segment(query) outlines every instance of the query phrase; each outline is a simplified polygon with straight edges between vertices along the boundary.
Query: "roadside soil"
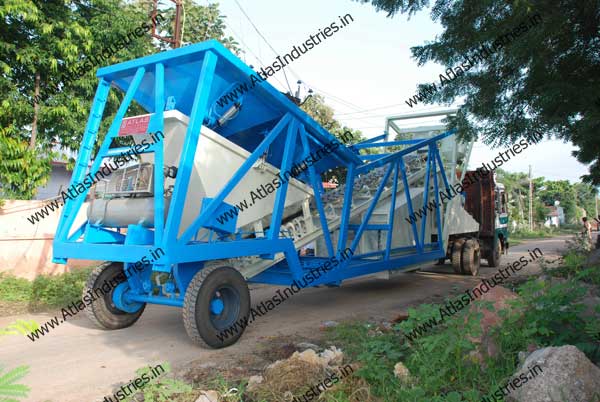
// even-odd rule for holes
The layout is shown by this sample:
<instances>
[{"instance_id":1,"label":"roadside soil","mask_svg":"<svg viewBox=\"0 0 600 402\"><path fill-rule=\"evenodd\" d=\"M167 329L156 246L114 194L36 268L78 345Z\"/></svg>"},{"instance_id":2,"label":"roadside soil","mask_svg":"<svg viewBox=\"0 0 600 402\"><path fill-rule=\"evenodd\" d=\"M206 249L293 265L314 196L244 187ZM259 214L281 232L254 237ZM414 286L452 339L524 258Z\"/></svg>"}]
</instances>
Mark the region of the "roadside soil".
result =
<instances>
[{"instance_id":1,"label":"roadside soil","mask_svg":"<svg viewBox=\"0 0 600 402\"><path fill-rule=\"evenodd\" d=\"M375 275L347 281L338 288L325 287L305 289L250 325L239 342L232 346L221 350L202 349L191 343L185 332L180 309L160 306L148 306L140 320L132 327L116 331L104 331L97 328L81 313L32 343L27 337L13 336L3 337L0 341L0 366L9 369L22 365L30 365L30 373L19 382L31 387L29 402L66 402L99 401L136 377L135 369L170 361L175 373L189 380L201 381L218 371L228 378L246 377L258 373L268 364L275 360L285 358L292 354L299 341L319 342L325 322L351 320L391 321L410 307L425 303L440 302L445 298L474 286L483 278L491 277L498 270L486 266L484 261L478 277L458 276L452 273L452 266L427 264L418 272L397 275L390 279L382 279ZM523 256L529 259L529 251L539 246L545 260L556 261L568 235L548 239L528 240L510 249L508 254L503 256L499 269ZM52 314L19 314L0 318L0 328L19 319L33 319L41 324L52 318ZM271 297L278 287L255 285L250 287L253 305ZM519 273L519 277L540 273L540 259L531 263Z\"/></svg>"}]
</instances>

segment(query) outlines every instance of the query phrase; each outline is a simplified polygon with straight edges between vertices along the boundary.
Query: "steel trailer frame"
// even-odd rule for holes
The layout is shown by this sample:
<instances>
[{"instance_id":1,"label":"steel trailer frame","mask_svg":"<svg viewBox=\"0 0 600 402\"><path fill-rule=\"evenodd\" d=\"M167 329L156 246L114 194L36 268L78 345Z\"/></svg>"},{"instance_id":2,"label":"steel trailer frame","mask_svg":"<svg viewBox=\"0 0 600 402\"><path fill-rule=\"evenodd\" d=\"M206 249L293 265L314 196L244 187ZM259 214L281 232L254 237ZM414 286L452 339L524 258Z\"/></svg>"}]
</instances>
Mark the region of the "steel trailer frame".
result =
<instances>
[{"instance_id":1,"label":"steel trailer frame","mask_svg":"<svg viewBox=\"0 0 600 402\"><path fill-rule=\"evenodd\" d=\"M347 147L339 147L326 162L312 166L300 177L313 189L328 257L302 257L298 255L294 242L281 231L283 209L288 185L284 184L277 190L270 229L263 236L249 239L238 236L199 241L195 237L198 229L206 227L223 207L225 198L269 147L277 143L282 156L279 167L283 171L335 138L264 80L246 98L252 110L254 97L277 107L275 123L253 149L250 156L207 206L202 208L191 225L179 236L183 208L202 126L210 120L210 105L227 84L216 73L219 66L230 69L240 76L255 74L252 70L216 41L209 41L98 69L97 75L100 79L85 129L83 141L70 185L82 183L87 174L95 174L104 159L119 155L124 149L110 147L128 110L134 99L151 114L148 132L164 131L164 111L177 107L190 117L167 219L163 220L164 200L161 196L154 197L154 230L130 224L125 235L122 228L109 229L86 222L78 228L72 228L76 216L83 204L89 189L74 199L66 200L53 245L53 262L66 263L68 258L91 259L122 262L127 276L127 289L115 293L114 304L123 311L134 311L141 302L182 307L186 290L192 278L208 261L247 256L258 256L272 260L277 253L283 253L286 258L247 281L289 286L316 266L336 259L340 263L309 286L338 283L346 279L386 270L401 270L410 265L438 259L445 256L446 249L443 243L439 191L440 187L450 188L437 145L440 140L455 133L450 131L426 140L385 141L387 134ZM424 204L429 201L432 175L434 196L438 205L434 213L422 219L420 226L412 222L413 246L392 249L394 214L399 186L403 186L409 213L414 213L404 157L419 150L427 151ZM347 167L345 195L337 245L332 240L320 195L324 193L320 174L334 166ZM375 168L385 168L385 174L360 224L352 225L350 221L354 183L357 178ZM125 95L94 159L92 153L111 85L124 89ZM185 62L201 67L192 98L179 100L173 94L181 90L174 72ZM354 254L362 235L368 230L387 230L386 249L377 252ZM391 176L392 194L388 224L370 225L369 220ZM166 272L172 274L174 282L170 293L153 294L149 285L152 272ZM143 152L154 154L155 172L160 172L164 166L163 147L159 142ZM158 247L164 250L164 254L134 273L130 268ZM359 155L359 149L402 146L401 151L376 155ZM429 219L437 219L437 242L425 240L425 228ZM154 174L154 194L164 194L164 182L161 174ZM354 232L354 239L347 245L350 232ZM191 79L181 84L187 87L195 81ZM353 255L346 259L348 247ZM440 175L444 183L437 183Z\"/></svg>"}]
</instances>

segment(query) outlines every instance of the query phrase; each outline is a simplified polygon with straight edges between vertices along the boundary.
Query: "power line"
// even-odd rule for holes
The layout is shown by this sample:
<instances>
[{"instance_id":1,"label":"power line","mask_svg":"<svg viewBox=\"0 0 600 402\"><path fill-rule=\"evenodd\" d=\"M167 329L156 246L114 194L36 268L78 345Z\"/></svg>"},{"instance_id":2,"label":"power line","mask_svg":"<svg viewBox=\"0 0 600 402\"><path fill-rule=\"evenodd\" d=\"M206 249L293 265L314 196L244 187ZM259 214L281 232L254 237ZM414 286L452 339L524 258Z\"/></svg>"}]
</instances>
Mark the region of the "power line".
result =
<instances>
[{"instance_id":1,"label":"power line","mask_svg":"<svg viewBox=\"0 0 600 402\"><path fill-rule=\"evenodd\" d=\"M266 66L266 64L259 58L257 54L255 54L242 38L242 36L237 33L232 27L231 25L227 26L246 48L255 58L262 66ZM285 86L276 76L272 77L284 88L286 87Z\"/></svg>"},{"instance_id":2,"label":"power line","mask_svg":"<svg viewBox=\"0 0 600 402\"><path fill-rule=\"evenodd\" d=\"M253 22L249 16L242 7L238 0L235 0L235 2L241 11L259 35L265 42L275 54L277 57L279 54L268 41ZM285 69L282 69L290 94L294 94L289 84L289 82L287 76L285 72Z\"/></svg>"},{"instance_id":3,"label":"power line","mask_svg":"<svg viewBox=\"0 0 600 402\"><path fill-rule=\"evenodd\" d=\"M359 114L368 112L378 110L389 108L397 106L402 106L402 104L393 104L385 106L384 106L368 109L367 109L360 111L343 113L337 114L340 115L348 115Z\"/></svg>"},{"instance_id":4,"label":"power line","mask_svg":"<svg viewBox=\"0 0 600 402\"><path fill-rule=\"evenodd\" d=\"M402 106L402 109L409 111L413 110L412 108L408 108L404 102L404 104L400 103L395 103L390 105L384 106L375 107L371 109L367 109L357 112L338 113L337 116L343 116L353 114L358 114L370 112L374 110L378 110L385 109L397 106ZM427 108L419 109L420 112L426 112L432 110L438 109L442 106L431 106ZM374 117L389 116L389 114L383 114L381 115L377 114L373 114Z\"/></svg>"}]
</instances>

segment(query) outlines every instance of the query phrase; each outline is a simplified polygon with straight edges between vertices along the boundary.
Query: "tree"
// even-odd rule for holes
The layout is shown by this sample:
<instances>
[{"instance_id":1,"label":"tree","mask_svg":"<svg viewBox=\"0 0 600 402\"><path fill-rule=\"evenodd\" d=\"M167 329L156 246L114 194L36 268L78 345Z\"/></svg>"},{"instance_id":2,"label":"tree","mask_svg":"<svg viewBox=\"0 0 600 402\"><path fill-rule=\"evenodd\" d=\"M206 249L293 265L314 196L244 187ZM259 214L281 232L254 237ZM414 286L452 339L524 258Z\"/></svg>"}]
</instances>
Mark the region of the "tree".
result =
<instances>
[{"instance_id":1,"label":"tree","mask_svg":"<svg viewBox=\"0 0 600 402\"><path fill-rule=\"evenodd\" d=\"M528 202L529 185L527 173L511 173L498 168L496 171L497 176L496 181L505 185L505 193L507 196L509 220L521 225L524 225L527 220Z\"/></svg>"},{"instance_id":2,"label":"tree","mask_svg":"<svg viewBox=\"0 0 600 402\"><path fill-rule=\"evenodd\" d=\"M600 184L600 109L592 100L597 98L600 91L600 58L591 56L598 53L598 31L600 23L600 3L593 0L566 0L559 2L548 0L492 0L488 1L468 0L435 0L430 14L433 21L440 21L445 31L432 41L412 48L413 57L422 65L429 61L441 63L447 71L434 81L438 89L433 91L429 85L421 84L418 89L425 103L450 103L460 98L464 103L458 115L450 120L450 126L458 129L461 136L468 138L481 137L485 143L497 146L511 144L522 138L533 140L537 132L571 142L579 148L574 154L581 163L591 163L589 174L582 177L595 185ZM358 0L364 3L370 2L379 10L387 11L389 18L397 13L408 13L409 17L430 4L429 0ZM476 58L475 48L485 45L492 50L488 56L481 50Z\"/></svg>"},{"instance_id":3,"label":"tree","mask_svg":"<svg viewBox=\"0 0 600 402\"><path fill-rule=\"evenodd\" d=\"M32 198L36 189L46 183L50 170L50 166L47 159L39 159L34 150L30 149L28 143L17 138L9 136L5 132L0 130L0 195L7 198Z\"/></svg>"},{"instance_id":4,"label":"tree","mask_svg":"<svg viewBox=\"0 0 600 402\"><path fill-rule=\"evenodd\" d=\"M301 105L301 109L303 110L318 123L342 142L346 144L350 144L357 143L364 140L361 131L352 129L346 126L342 126L338 121L333 118L334 110L325 104L324 98L320 95L312 95ZM341 184L345 183L346 168L336 168L322 174L322 181L329 181L333 179ZM344 140L342 136L346 131L351 133L352 139L348 139Z\"/></svg>"},{"instance_id":5,"label":"tree","mask_svg":"<svg viewBox=\"0 0 600 402\"><path fill-rule=\"evenodd\" d=\"M11 141L0 145L0 149L15 148L17 143L27 143L31 152L21 152L19 157L25 165L34 167L42 176L29 177L30 171L16 170L0 154L0 172L10 172L10 182L5 182L7 176L0 177L0 186L9 190L10 197L31 198L36 190L26 186L41 184L49 177L51 152L60 148L77 152L81 144L85 125L97 85L96 70L100 67L148 55L161 50L144 27L151 23L149 15L151 9L148 1L100 0L82 0L67 2L18 0L0 3L0 72L0 130L11 135L0 137L0 141ZM191 3L185 5L188 16L185 26L196 24L184 38L188 40L217 39L236 50L234 42L223 34L223 22L216 5L201 6ZM113 90L110 94L105 109L99 137L101 142L124 95ZM142 109L134 103L129 113L142 113ZM140 37L130 34L141 27L145 33ZM39 170L37 160L46 163L47 169ZM164 23L165 30L171 22L166 11ZM71 159L69 167L73 166L75 160Z\"/></svg>"},{"instance_id":6,"label":"tree","mask_svg":"<svg viewBox=\"0 0 600 402\"><path fill-rule=\"evenodd\" d=\"M567 180L562 180L558 181L544 181L542 189L536 193L542 203L546 206L553 206L556 201L560 201L560 206L564 209L565 217L565 221L568 223L574 223L577 219L577 213L576 194L574 188Z\"/></svg>"},{"instance_id":7,"label":"tree","mask_svg":"<svg viewBox=\"0 0 600 402\"><path fill-rule=\"evenodd\" d=\"M218 3L210 4L206 6L200 6L189 0L183 0L185 21L182 47L187 44L200 42L215 38L219 39L220 42L234 52L235 54L239 54L240 50L236 41L231 37L225 36L225 16L220 14ZM175 9L173 7L163 14L167 18L160 24L160 28L165 31L167 36L174 37L173 30L174 26L172 22L175 18ZM162 42L161 49L165 50L169 47Z\"/></svg>"}]
</instances>

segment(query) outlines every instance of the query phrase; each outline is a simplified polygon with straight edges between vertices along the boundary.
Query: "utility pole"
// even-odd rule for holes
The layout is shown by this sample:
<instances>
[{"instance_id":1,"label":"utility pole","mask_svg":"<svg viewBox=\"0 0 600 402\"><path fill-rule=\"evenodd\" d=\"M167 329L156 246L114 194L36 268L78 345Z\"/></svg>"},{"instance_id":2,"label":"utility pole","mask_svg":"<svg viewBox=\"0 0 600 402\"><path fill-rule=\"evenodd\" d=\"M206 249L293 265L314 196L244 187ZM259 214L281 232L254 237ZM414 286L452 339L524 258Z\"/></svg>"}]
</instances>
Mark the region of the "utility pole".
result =
<instances>
[{"instance_id":1,"label":"utility pole","mask_svg":"<svg viewBox=\"0 0 600 402\"><path fill-rule=\"evenodd\" d=\"M529 230L533 232L533 192L532 173L532 169L530 164L529 166L529 175L528 173L529 181Z\"/></svg>"},{"instance_id":2,"label":"utility pole","mask_svg":"<svg viewBox=\"0 0 600 402\"><path fill-rule=\"evenodd\" d=\"M174 31L174 38L163 37L159 35L157 30L158 24L157 17L159 12L158 7L158 0L153 0L153 10L151 15L152 25L152 36L162 41L172 44L175 49L181 46L182 39L183 25L182 12L183 14L183 0L169 0L174 3L176 7L175 12Z\"/></svg>"}]
</instances>

